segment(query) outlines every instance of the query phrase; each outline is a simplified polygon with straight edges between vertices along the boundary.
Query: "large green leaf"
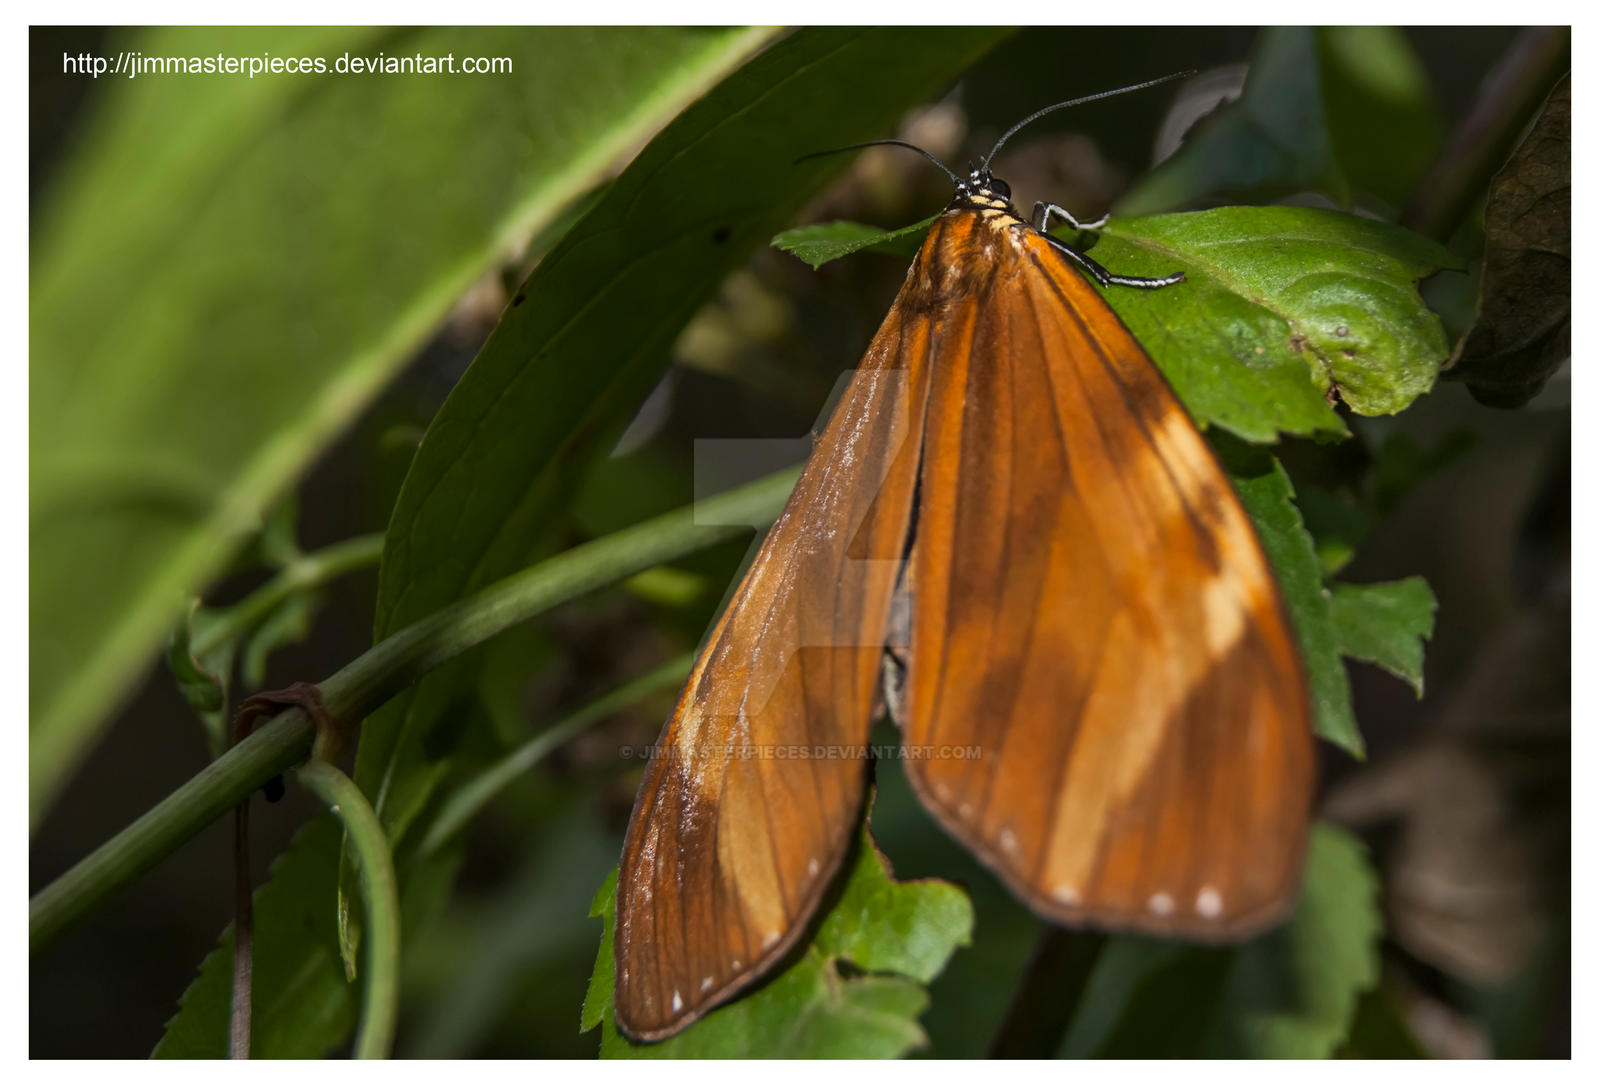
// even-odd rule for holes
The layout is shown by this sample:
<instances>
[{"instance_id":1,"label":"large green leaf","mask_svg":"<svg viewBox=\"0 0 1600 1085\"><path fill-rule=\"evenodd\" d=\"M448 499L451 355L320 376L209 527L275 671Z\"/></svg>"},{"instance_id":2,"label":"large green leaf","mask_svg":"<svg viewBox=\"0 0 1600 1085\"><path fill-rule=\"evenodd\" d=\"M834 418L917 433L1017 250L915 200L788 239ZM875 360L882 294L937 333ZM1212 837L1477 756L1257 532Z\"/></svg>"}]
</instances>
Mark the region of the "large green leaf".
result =
<instances>
[{"instance_id":1,"label":"large green leaf","mask_svg":"<svg viewBox=\"0 0 1600 1085\"><path fill-rule=\"evenodd\" d=\"M123 43L147 57L322 57L330 69L319 74L154 76L114 81L35 223L30 304L30 805L35 820L196 590L222 567L270 502L411 354L466 287L603 175L603 171L770 36L764 32L699 29L270 29L148 30ZM352 75L333 70L341 57L370 58L506 57L512 70L498 75Z\"/></svg>"},{"instance_id":2,"label":"large green leaf","mask_svg":"<svg viewBox=\"0 0 1600 1085\"><path fill-rule=\"evenodd\" d=\"M1439 322L1416 291L1416 281L1456 262L1446 250L1405 230L1357 217L1310 209L1230 207L1195 213L1110 221L1094 246L1093 257L1121 275L1159 275L1182 270L1185 283L1153 291L1111 286L1104 297L1145 346L1200 425L1217 424L1253 441L1273 440L1278 433L1344 435L1345 427L1327 402L1333 389L1360 414L1397 412L1430 388L1449 349ZM849 222L787 230L773 242L815 266L851 253L881 246L896 252L924 223L888 233Z\"/></svg>"},{"instance_id":3,"label":"large green leaf","mask_svg":"<svg viewBox=\"0 0 1600 1085\"><path fill-rule=\"evenodd\" d=\"M1431 388L1449 349L1440 321L1415 289L1419 279L1458 264L1445 248L1403 229L1363 218L1315 209L1230 207L1203 212L1110 222L1093 252L1096 259L1121 274L1148 275L1184 270L1186 283L1154 292L1113 288L1106 295L1124 321L1158 361L1192 412L1250 439L1267 439L1274 428L1288 432L1343 431L1331 411L1316 404L1335 394L1359 415L1395 414Z\"/></svg>"},{"instance_id":4,"label":"large green leaf","mask_svg":"<svg viewBox=\"0 0 1600 1085\"><path fill-rule=\"evenodd\" d=\"M845 29L798 30L735 73L660 134L534 271L482 351L435 418L413 462L390 525L380 582L375 631L380 638L520 565L557 522L584 467L605 450L660 376L675 336L729 270L741 263L846 163L838 158L796 164L800 154L883 133L901 110L936 91L1003 34L997 29ZM355 779L373 799L392 841L399 841L442 775L454 735L445 711L457 699L462 668L434 674L366 721L358 755Z\"/></svg>"},{"instance_id":5,"label":"large green leaf","mask_svg":"<svg viewBox=\"0 0 1600 1085\"><path fill-rule=\"evenodd\" d=\"M1360 843L1340 830L1318 825L1312 833L1301 900L1289 922L1236 948L1202 947L1128 936L1111 938L1097 963L1081 1002L1084 1008L1066 1034L1061 1053L1066 1057L1179 1058L1325 1058L1348 1036L1360 997L1376 983L1382 923L1377 901L1377 880Z\"/></svg>"},{"instance_id":6,"label":"large green leaf","mask_svg":"<svg viewBox=\"0 0 1600 1085\"><path fill-rule=\"evenodd\" d=\"M582 1015L583 1030L602 1025L602 1058L891 1058L927 1043L917 1019L928 1003L924 985L936 977L957 947L969 944L973 918L971 905L963 891L942 881L897 882L865 829L858 840L856 859L840 894L804 951L782 972L756 990L716 1010L675 1037L657 1044L636 1045L620 1034L614 1022L614 978L615 872L598 893L591 915L604 917L602 940Z\"/></svg>"}]
</instances>

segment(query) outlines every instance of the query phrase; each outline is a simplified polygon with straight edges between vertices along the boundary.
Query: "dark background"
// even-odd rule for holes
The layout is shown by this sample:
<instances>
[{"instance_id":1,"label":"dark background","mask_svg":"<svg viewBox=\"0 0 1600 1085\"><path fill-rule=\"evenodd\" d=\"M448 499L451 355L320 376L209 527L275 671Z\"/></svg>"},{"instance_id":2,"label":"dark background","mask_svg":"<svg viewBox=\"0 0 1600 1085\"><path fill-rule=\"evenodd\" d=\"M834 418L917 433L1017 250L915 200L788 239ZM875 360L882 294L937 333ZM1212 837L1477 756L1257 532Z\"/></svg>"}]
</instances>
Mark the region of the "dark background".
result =
<instances>
[{"instance_id":1,"label":"dark background","mask_svg":"<svg viewBox=\"0 0 1600 1085\"><path fill-rule=\"evenodd\" d=\"M1406 492L1341 576L1356 583L1423 574L1440 600L1422 703L1400 682L1367 666L1351 666L1357 714L1371 752L1361 765L1323 744L1323 814L1362 832L1383 875L1389 928L1383 989L1423 1048L1434 1055L1564 1056L1570 1049L1570 414L1565 370L1523 411L1486 409L1449 381L1398 418L1358 421L1351 456L1398 432L1431 449L1447 439L1465 450ZM476 823L454 902L427 945L409 948L399 1054L592 1057L597 1038L577 1034L577 1014L600 932L587 904L616 855L638 777L615 764L617 743L650 741L665 715L659 700L572 745ZM837 373L852 367L903 277L903 260L867 255L814 271L771 250L758 254L681 340L660 413L638 452L604 464L581 500L573 538L633 520L638 490L652 490L652 509L684 501L695 437L797 435L809 429ZM31 1055L144 1057L229 916L229 830L219 823L30 963ZM1050 101L1176 70L1244 63L1257 34L1253 28L1035 30L1016 36L966 75L927 130L954 133L951 156L979 153L1009 122ZM163 667L153 664L149 677L45 820L31 845L30 890L37 890L206 764L203 736ZM937 1056L981 1054L1040 927L911 805L897 766L880 766L879 839L901 875L937 874L969 885L979 913L976 948L960 953L935 986L926 1024ZM300 539L307 550L382 527L406 465L389 436L424 427L487 333L499 304L464 306L386 393L315 466L300 488ZM519 702L530 728L694 643L745 549L741 543L695 561L711 587L671 614L620 591L564 607L534 629L511 634L533 662ZM1007 152L1022 207L1044 195L1092 217L1148 164L1167 98L1135 95L1042 122ZM60 54L100 48L103 31L41 28L31 35L29 190L36 198L106 85L60 74ZM847 217L898 227L942 207L948 182L914 156L863 156L809 218ZM335 584L308 639L274 656L266 687L322 676L369 647L375 572ZM1421 28L1407 34L1428 71L1445 131L1457 122L1518 31L1500 28ZM254 815L257 876L315 805L296 792ZM244 574L215 587L207 602L229 602L261 582Z\"/></svg>"}]
</instances>

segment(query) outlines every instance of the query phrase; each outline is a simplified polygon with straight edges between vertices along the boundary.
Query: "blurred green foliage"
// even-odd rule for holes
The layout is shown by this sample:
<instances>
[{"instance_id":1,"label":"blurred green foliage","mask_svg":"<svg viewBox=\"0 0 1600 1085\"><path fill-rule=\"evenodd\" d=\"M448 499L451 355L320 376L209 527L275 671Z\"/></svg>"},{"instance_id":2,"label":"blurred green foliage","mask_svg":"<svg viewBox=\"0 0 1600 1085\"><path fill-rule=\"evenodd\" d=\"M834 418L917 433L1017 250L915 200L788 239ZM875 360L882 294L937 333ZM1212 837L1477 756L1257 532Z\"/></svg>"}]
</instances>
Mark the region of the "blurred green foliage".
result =
<instances>
[{"instance_id":1,"label":"blurred green foliage","mask_svg":"<svg viewBox=\"0 0 1600 1085\"><path fill-rule=\"evenodd\" d=\"M127 47L155 57L205 54L510 56L518 78L460 78L443 94L438 79L351 78L334 73L254 79L224 75L121 80L62 170L36 226L30 292L30 802L36 819L178 614L182 598L212 578L258 526L268 505L412 354L473 280L600 178L615 157L659 126L768 37L760 32L701 30L238 30L153 30L131 37Z\"/></svg>"}]
</instances>

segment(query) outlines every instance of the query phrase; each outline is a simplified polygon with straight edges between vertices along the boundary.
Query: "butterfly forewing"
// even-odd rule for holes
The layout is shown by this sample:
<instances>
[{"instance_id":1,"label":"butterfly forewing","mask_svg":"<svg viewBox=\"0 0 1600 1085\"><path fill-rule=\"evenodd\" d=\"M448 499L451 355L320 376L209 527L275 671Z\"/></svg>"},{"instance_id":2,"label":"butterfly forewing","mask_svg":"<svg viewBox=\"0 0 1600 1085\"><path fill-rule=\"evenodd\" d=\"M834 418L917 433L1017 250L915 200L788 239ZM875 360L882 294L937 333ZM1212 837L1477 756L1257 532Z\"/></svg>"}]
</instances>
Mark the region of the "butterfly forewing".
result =
<instances>
[{"instance_id":1,"label":"butterfly forewing","mask_svg":"<svg viewBox=\"0 0 1600 1085\"><path fill-rule=\"evenodd\" d=\"M866 764L860 751L868 739L891 600L903 559L914 493L933 329L926 314L896 312L885 322L817 443L807 467L702 652L647 768L625 840L618 885L616 1017L636 1040L666 1037L756 978L797 939L847 850L863 804Z\"/></svg>"},{"instance_id":2,"label":"butterfly forewing","mask_svg":"<svg viewBox=\"0 0 1600 1085\"><path fill-rule=\"evenodd\" d=\"M969 328L965 351L935 350L940 366L931 392L915 542L906 742L934 748L934 758L908 760L907 769L926 805L1039 913L1063 921L1209 937L1232 936L1272 921L1293 901L1310 803L1309 696L1277 589L1248 519L1213 455L1157 369L1091 286L1039 235L1010 215L957 210L943 217L928 242L993 265L946 317L946 326ZM981 757L938 757L942 746L980 747Z\"/></svg>"}]
</instances>

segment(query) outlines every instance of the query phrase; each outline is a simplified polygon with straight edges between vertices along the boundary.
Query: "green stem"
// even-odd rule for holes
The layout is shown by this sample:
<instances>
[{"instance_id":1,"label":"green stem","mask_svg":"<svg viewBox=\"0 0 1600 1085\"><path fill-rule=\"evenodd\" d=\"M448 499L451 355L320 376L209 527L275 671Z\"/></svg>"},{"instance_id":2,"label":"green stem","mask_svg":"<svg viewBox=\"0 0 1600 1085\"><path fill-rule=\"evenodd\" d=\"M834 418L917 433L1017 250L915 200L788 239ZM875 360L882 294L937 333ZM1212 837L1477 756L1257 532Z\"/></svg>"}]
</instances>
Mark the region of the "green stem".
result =
<instances>
[{"instance_id":1,"label":"green stem","mask_svg":"<svg viewBox=\"0 0 1600 1085\"><path fill-rule=\"evenodd\" d=\"M165 857L274 776L280 775L308 756L315 728L302 710L296 709L278 716L204 768L155 807L31 898L29 910L30 951L36 951L54 939L63 929L106 902L115 893Z\"/></svg>"},{"instance_id":2,"label":"green stem","mask_svg":"<svg viewBox=\"0 0 1600 1085\"><path fill-rule=\"evenodd\" d=\"M237 603L216 612L195 634L191 644L191 653L200 659L222 644L249 633L285 601L297 593L320 586L358 569L377 564L381 557L384 538L381 532L352 538L303 556L282 569L276 577Z\"/></svg>"},{"instance_id":3,"label":"green stem","mask_svg":"<svg viewBox=\"0 0 1600 1085\"><path fill-rule=\"evenodd\" d=\"M320 684L325 705L337 719L360 719L428 672L503 631L578 596L748 532L752 526L770 523L781 509L800 471L793 468L581 545L495 583L395 633Z\"/></svg>"},{"instance_id":4,"label":"green stem","mask_svg":"<svg viewBox=\"0 0 1600 1085\"><path fill-rule=\"evenodd\" d=\"M579 546L497 582L394 634L320 684L324 706L338 719L359 720L421 675L497 634L570 599L738 535L777 517L799 471L791 469ZM291 707L218 758L144 816L51 883L30 901L30 951L36 951L228 811L236 802L309 755L315 729L302 709Z\"/></svg>"},{"instance_id":5,"label":"green stem","mask_svg":"<svg viewBox=\"0 0 1600 1085\"><path fill-rule=\"evenodd\" d=\"M368 946L362 1011L353 1053L357 1059L387 1059L393 1045L399 1000L400 918L398 889L390 849L376 814L358 787L332 764L314 759L295 774L300 783L317 795L342 822L350 849L354 852L366 914L366 941Z\"/></svg>"},{"instance_id":6,"label":"green stem","mask_svg":"<svg viewBox=\"0 0 1600 1085\"><path fill-rule=\"evenodd\" d=\"M651 694L682 683L693 665L694 654L686 654L670 661L650 672L590 702L529 740L456 790L442 805L419 849L418 858L432 855L510 784L532 768L546 756L597 722Z\"/></svg>"}]
</instances>

